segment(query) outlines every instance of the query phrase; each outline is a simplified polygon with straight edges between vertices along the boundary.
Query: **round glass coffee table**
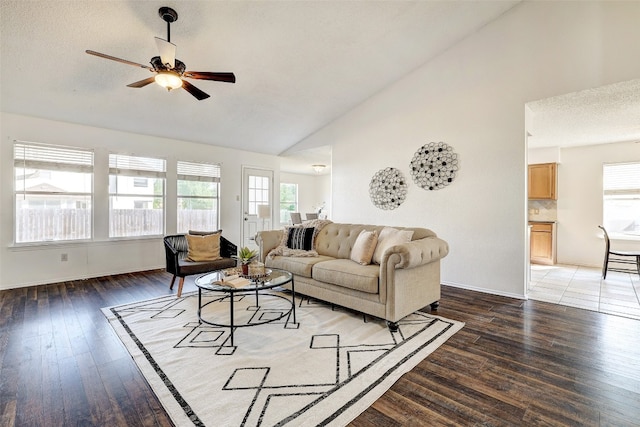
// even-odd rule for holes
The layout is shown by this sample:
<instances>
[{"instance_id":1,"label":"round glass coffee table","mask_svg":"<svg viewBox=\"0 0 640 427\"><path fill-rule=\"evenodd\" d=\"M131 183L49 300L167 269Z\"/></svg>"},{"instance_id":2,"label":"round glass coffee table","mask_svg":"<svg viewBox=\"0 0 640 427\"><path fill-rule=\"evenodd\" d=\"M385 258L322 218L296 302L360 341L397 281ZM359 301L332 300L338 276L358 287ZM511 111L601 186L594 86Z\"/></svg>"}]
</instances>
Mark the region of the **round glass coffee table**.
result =
<instances>
[{"instance_id":1,"label":"round glass coffee table","mask_svg":"<svg viewBox=\"0 0 640 427\"><path fill-rule=\"evenodd\" d=\"M295 303L295 287L292 273L284 270L274 268L265 270L265 275L245 276L249 283L236 287L229 284L234 282L224 271L216 271L202 275L195 279L195 284L198 288L198 318L200 322L215 326L230 328L230 346L234 347L234 330L239 327L249 327L274 322L291 315L294 324L296 324ZM234 310L234 303L239 296L255 296L255 305L249 308L257 312L261 309L260 304L260 297L265 298L282 300L286 301L286 307L278 315L260 319L253 317L249 321L237 322ZM223 323L215 319L203 317L203 311L209 304L224 302L226 299L229 304L229 323ZM290 283L291 292L290 299L286 293L277 293L276 289ZM203 302L203 291L219 294L214 299Z\"/></svg>"}]
</instances>

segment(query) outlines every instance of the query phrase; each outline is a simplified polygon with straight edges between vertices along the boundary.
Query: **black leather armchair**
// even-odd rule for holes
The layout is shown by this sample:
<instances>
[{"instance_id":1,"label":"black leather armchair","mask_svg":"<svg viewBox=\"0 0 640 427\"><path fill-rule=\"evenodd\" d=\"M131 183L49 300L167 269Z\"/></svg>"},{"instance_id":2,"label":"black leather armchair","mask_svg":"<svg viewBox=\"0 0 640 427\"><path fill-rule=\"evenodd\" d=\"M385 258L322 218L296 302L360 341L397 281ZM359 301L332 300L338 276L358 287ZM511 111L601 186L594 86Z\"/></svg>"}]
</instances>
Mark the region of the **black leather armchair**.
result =
<instances>
[{"instance_id":1,"label":"black leather armchair","mask_svg":"<svg viewBox=\"0 0 640 427\"><path fill-rule=\"evenodd\" d=\"M180 234L176 235L169 235L164 237L164 242L166 258L166 271L174 274L169 288L172 290L176 277L180 277L177 296L181 296L185 276L200 274L227 268L235 267L237 263L236 259L231 258L237 254L237 246L221 236L220 239L220 253L222 259L211 261L204 261L194 262L185 260L188 253L188 244L185 234Z\"/></svg>"}]
</instances>

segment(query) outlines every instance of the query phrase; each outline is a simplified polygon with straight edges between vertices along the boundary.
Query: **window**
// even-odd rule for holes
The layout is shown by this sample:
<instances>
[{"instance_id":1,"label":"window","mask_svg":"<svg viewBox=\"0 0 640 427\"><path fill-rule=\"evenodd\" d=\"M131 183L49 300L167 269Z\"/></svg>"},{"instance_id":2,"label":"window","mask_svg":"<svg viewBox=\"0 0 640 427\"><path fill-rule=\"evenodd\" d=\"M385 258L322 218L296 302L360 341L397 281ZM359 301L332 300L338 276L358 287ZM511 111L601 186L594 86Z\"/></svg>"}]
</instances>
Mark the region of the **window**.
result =
<instances>
[{"instance_id":1,"label":"window","mask_svg":"<svg viewBox=\"0 0 640 427\"><path fill-rule=\"evenodd\" d=\"M219 201L220 169L219 165L178 161L177 166L177 210L177 217L178 221L177 231L182 233L192 230L211 231L219 229Z\"/></svg>"},{"instance_id":2,"label":"window","mask_svg":"<svg viewBox=\"0 0 640 427\"><path fill-rule=\"evenodd\" d=\"M270 201L269 193L270 191L270 178L266 176L249 175L248 196L248 215L258 215L257 205L269 205Z\"/></svg>"},{"instance_id":3,"label":"window","mask_svg":"<svg viewBox=\"0 0 640 427\"><path fill-rule=\"evenodd\" d=\"M290 212L298 212L298 185L289 183L280 183L280 224L290 223Z\"/></svg>"},{"instance_id":4,"label":"window","mask_svg":"<svg viewBox=\"0 0 640 427\"><path fill-rule=\"evenodd\" d=\"M611 236L631 235L640 236L640 162L632 163L604 164L603 169L603 225Z\"/></svg>"},{"instance_id":5,"label":"window","mask_svg":"<svg viewBox=\"0 0 640 427\"><path fill-rule=\"evenodd\" d=\"M55 146L28 142L15 142L14 147L15 210L15 242L20 243L90 239L92 235L92 214L93 164L94 156L92 151L68 147Z\"/></svg>"},{"instance_id":6,"label":"window","mask_svg":"<svg viewBox=\"0 0 640 427\"><path fill-rule=\"evenodd\" d=\"M110 207L109 224L109 237L127 237L157 235L162 235L164 231L164 200L166 169L166 161L161 159L113 154L109 154L109 203ZM143 187L136 185L143 179L147 179L149 184Z\"/></svg>"}]
</instances>

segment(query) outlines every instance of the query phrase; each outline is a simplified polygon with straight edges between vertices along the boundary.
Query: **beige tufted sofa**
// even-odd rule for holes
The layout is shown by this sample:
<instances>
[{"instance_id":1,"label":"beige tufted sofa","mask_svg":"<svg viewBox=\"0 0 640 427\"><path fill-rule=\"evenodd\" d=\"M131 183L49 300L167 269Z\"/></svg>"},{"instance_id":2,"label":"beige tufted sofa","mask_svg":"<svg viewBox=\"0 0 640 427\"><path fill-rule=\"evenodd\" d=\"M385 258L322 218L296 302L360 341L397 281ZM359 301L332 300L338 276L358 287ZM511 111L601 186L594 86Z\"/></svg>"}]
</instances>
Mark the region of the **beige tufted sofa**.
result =
<instances>
[{"instance_id":1,"label":"beige tufted sofa","mask_svg":"<svg viewBox=\"0 0 640 427\"><path fill-rule=\"evenodd\" d=\"M287 270L294 274L296 292L385 319L391 331L397 330L399 321L404 317L428 305L434 310L438 307L440 296L440 259L448 255L448 244L427 228L396 228L414 231L412 241L389 248L384 254L380 264L361 265L349 259L351 250L361 230L382 230L384 226L330 223L321 230L316 238L317 257L295 257L283 256L267 257L268 253L280 243L284 230L260 231L256 237L260 258L266 266Z\"/></svg>"}]
</instances>

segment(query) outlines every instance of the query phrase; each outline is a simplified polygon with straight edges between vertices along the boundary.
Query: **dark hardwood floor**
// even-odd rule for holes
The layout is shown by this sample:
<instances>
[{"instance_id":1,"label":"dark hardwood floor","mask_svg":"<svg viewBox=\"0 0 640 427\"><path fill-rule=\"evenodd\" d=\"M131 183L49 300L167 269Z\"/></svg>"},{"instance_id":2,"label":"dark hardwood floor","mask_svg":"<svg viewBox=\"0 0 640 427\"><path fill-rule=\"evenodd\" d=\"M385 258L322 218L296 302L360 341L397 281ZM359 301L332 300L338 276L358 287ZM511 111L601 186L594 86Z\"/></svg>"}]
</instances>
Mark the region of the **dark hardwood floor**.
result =
<instances>
[{"instance_id":1,"label":"dark hardwood floor","mask_svg":"<svg viewBox=\"0 0 640 427\"><path fill-rule=\"evenodd\" d=\"M598 426L640 426L640 321L536 301L524 301L443 286L443 295L437 315L466 322L466 326L398 382L365 412L352 422L352 426L407 426L468 425L491 426L545 425ZM170 275L160 270L10 290L0 291L0 426L163 426L172 424L130 357L107 323L99 308L169 294ZM192 279L185 281L185 291L196 289Z\"/></svg>"}]
</instances>

